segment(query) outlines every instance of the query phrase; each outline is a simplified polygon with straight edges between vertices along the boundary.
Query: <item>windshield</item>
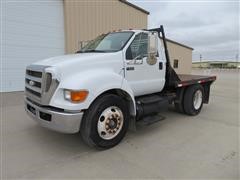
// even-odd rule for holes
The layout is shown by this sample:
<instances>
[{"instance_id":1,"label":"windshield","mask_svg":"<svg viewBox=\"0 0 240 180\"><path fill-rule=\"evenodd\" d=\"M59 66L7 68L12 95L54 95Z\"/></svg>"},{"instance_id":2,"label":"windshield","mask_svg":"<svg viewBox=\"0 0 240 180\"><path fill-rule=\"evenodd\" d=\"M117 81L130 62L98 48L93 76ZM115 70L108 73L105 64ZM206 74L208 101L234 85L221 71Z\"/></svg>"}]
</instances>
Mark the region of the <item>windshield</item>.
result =
<instances>
[{"instance_id":1,"label":"windshield","mask_svg":"<svg viewBox=\"0 0 240 180\"><path fill-rule=\"evenodd\" d=\"M97 38L91 41L85 46L79 51L81 52L112 52L121 50L125 45L133 34L133 32L114 32L116 33L111 33L98 36Z\"/></svg>"}]
</instances>

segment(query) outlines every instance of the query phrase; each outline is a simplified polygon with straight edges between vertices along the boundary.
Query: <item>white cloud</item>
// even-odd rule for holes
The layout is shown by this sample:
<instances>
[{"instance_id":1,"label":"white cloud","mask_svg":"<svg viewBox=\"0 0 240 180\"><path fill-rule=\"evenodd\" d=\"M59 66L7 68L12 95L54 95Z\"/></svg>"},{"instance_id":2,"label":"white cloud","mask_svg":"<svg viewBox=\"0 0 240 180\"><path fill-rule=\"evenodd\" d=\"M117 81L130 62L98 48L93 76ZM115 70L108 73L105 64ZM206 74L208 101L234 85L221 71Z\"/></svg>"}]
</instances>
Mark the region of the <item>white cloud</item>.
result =
<instances>
[{"instance_id":1,"label":"white cloud","mask_svg":"<svg viewBox=\"0 0 240 180\"><path fill-rule=\"evenodd\" d=\"M165 27L167 37L174 40L192 47L195 49L193 53L193 60L199 60L199 56L201 53L204 59L223 60L235 60L237 52L239 54L239 15L239 1L213 1L209 2L205 1L199 2L201 1L168 1L135 1L131 0L131 2L144 8L150 12L148 28L158 27L162 23Z\"/></svg>"}]
</instances>

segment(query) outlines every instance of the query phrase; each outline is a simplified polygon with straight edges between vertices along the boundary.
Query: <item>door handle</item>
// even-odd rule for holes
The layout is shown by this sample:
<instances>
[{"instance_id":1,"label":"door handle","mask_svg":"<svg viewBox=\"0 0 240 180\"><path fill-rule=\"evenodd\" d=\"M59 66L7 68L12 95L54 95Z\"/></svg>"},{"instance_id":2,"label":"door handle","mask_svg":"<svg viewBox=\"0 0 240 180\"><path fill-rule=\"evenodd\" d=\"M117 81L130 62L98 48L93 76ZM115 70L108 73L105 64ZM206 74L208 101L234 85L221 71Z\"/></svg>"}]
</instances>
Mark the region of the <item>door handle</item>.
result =
<instances>
[{"instance_id":1,"label":"door handle","mask_svg":"<svg viewBox=\"0 0 240 180\"><path fill-rule=\"evenodd\" d=\"M132 71L136 68L132 67L126 67L126 70L128 71Z\"/></svg>"}]
</instances>

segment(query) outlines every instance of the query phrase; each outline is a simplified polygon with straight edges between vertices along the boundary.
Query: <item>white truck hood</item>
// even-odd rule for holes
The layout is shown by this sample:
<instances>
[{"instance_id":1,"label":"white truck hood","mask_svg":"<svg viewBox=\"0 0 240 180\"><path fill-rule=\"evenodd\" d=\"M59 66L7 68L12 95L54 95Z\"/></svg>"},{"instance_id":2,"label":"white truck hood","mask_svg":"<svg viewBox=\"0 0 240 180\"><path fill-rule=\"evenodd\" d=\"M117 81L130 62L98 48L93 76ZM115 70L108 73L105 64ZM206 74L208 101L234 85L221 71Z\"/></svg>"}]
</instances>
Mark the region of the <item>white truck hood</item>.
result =
<instances>
[{"instance_id":1,"label":"white truck hood","mask_svg":"<svg viewBox=\"0 0 240 180\"><path fill-rule=\"evenodd\" d=\"M97 68L106 71L106 69L118 73L120 72L123 66L122 55L122 51L117 51L119 52L103 53L97 53L99 52L93 53L81 53L66 55L49 58L32 64L38 66L42 66L49 67L44 70L47 72L52 73L53 76L60 81L62 79L72 75L73 74L77 74L92 70L95 74Z\"/></svg>"},{"instance_id":2,"label":"white truck hood","mask_svg":"<svg viewBox=\"0 0 240 180\"><path fill-rule=\"evenodd\" d=\"M59 56L54 57L39 61L34 63L34 65L52 66L61 66L65 64L78 63L87 63L90 61L98 61L98 60L103 58L104 57L108 57L112 55L112 53L78 53L76 54L71 54L67 55Z\"/></svg>"}]
</instances>

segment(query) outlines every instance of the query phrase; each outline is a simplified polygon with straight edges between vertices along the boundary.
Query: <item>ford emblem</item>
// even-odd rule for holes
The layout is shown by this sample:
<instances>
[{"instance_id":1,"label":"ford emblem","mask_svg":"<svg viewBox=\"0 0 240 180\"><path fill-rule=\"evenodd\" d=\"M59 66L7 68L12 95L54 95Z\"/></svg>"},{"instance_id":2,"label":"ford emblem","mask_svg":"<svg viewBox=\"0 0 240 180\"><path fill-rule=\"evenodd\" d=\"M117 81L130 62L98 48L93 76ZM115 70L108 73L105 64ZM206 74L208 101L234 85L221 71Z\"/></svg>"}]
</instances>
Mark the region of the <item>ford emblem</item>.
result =
<instances>
[{"instance_id":1,"label":"ford emblem","mask_svg":"<svg viewBox=\"0 0 240 180\"><path fill-rule=\"evenodd\" d=\"M30 80L29 83L29 85L34 86L35 84L35 82Z\"/></svg>"}]
</instances>

